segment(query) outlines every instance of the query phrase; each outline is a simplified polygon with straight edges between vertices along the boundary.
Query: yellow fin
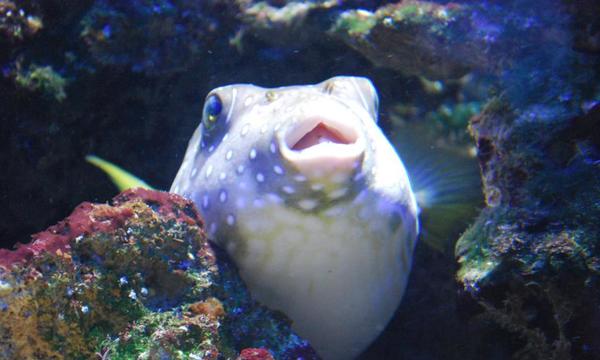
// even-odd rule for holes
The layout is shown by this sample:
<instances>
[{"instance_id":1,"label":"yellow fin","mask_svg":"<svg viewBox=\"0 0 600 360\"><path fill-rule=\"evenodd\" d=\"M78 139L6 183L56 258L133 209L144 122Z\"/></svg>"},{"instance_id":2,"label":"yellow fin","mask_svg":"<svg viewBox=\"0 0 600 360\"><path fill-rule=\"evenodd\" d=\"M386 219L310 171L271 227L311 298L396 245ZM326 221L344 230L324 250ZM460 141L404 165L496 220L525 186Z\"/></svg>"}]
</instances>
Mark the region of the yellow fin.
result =
<instances>
[{"instance_id":1,"label":"yellow fin","mask_svg":"<svg viewBox=\"0 0 600 360\"><path fill-rule=\"evenodd\" d=\"M85 157L86 161L97 167L106 173L117 187L121 191L138 187L153 190L152 187L142 180L116 165L94 155L89 155Z\"/></svg>"}]
</instances>

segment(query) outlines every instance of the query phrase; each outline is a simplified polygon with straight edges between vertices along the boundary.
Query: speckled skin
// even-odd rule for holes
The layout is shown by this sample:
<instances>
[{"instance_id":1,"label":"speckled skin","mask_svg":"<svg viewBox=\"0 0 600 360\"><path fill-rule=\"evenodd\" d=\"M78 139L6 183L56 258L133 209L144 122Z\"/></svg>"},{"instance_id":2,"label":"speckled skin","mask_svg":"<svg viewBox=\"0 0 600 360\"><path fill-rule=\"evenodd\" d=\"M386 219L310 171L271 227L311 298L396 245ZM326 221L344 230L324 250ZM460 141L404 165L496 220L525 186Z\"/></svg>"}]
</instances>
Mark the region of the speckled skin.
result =
<instances>
[{"instance_id":1,"label":"speckled skin","mask_svg":"<svg viewBox=\"0 0 600 360\"><path fill-rule=\"evenodd\" d=\"M266 89L250 85L232 85L213 90L208 96L218 95L223 107L218 119L208 128L206 115L191 140L184 161L170 190L191 199L197 204L206 220L209 236L228 251L237 264L253 295L267 306L284 311L294 322L292 327L311 342L325 359L347 359L359 355L384 328L400 302L410 269L412 253L418 232L417 207L403 164L377 125L377 95L370 81L364 78L336 77L316 85ZM326 140L300 150L294 148L294 142L319 124L325 125L347 140L341 144Z\"/></svg>"}]
</instances>

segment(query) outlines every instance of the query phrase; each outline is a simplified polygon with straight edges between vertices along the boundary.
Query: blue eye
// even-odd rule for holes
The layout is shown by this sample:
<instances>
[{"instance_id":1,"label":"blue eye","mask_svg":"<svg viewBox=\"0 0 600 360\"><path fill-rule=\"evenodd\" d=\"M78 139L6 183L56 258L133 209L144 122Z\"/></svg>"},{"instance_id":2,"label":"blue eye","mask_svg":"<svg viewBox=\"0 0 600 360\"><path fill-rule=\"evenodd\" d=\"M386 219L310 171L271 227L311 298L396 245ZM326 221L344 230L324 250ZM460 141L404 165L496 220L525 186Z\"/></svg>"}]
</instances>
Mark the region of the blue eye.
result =
<instances>
[{"instance_id":1,"label":"blue eye","mask_svg":"<svg viewBox=\"0 0 600 360\"><path fill-rule=\"evenodd\" d=\"M222 103L218 95L213 94L208 97L205 103L203 113L203 117L205 122L205 126L210 129L214 126L219 116L222 112L223 108Z\"/></svg>"}]
</instances>

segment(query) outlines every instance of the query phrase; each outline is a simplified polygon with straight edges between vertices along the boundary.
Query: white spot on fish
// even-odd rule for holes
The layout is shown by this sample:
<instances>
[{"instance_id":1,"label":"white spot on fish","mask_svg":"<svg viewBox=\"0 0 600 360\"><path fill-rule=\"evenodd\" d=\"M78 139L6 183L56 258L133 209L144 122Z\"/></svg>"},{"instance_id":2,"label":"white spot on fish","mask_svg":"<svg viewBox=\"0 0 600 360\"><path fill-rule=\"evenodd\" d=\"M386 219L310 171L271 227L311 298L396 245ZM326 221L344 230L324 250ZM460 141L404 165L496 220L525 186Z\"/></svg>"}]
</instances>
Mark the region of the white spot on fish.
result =
<instances>
[{"instance_id":1,"label":"white spot on fish","mask_svg":"<svg viewBox=\"0 0 600 360\"><path fill-rule=\"evenodd\" d=\"M230 160L232 158L233 152L234 151L230 150L226 153L226 160Z\"/></svg>"},{"instance_id":2,"label":"white spot on fish","mask_svg":"<svg viewBox=\"0 0 600 360\"><path fill-rule=\"evenodd\" d=\"M253 100L253 97L252 96L248 96L248 98L247 96L244 102L244 106L247 107L251 105Z\"/></svg>"},{"instance_id":3,"label":"white spot on fish","mask_svg":"<svg viewBox=\"0 0 600 360\"><path fill-rule=\"evenodd\" d=\"M244 124L243 128L242 126L241 135L242 137L246 135L248 133L249 129L249 124Z\"/></svg>"},{"instance_id":4,"label":"white spot on fish","mask_svg":"<svg viewBox=\"0 0 600 360\"><path fill-rule=\"evenodd\" d=\"M276 145L274 142L271 142L270 147L270 152L274 154L275 154L277 150Z\"/></svg>"},{"instance_id":5,"label":"white spot on fish","mask_svg":"<svg viewBox=\"0 0 600 360\"><path fill-rule=\"evenodd\" d=\"M277 174L279 175L283 175L284 173L283 169L282 167L278 165L274 165L273 167L273 171Z\"/></svg>"},{"instance_id":6,"label":"white spot on fish","mask_svg":"<svg viewBox=\"0 0 600 360\"><path fill-rule=\"evenodd\" d=\"M208 150L209 153L212 153L214 151L215 147L214 145L211 145Z\"/></svg>"},{"instance_id":7,"label":"white spot on fish","mask_svg":"<svg viewBox=\"0 0 600 360\"><path fill-rule=\"evenodd\" d=\"M274 130L275 131L279 130L279 128L280 128L282 124L281 123L277 123L276 125L275 123Z\"/></svg>"},{"instance_id":8,"label":"white spot on fish","mask_svg":"<svg viewBox=\"0 0 600 360\"><path fill-rule=\"evenodd\" d=\"M238 209L242 209L246 207L246 199L243 197L238 197L235 202L236 206Z\"/></svg>"},{"instance_id":9,"label":"white spot on fish","mask_svg":"<svg viewBox=\"0 0 600 360\"><path fill-rule=\"evenodd\" d=\"M243 164L239 164L241 165L238 165L237 170L236 168L237 173L241 175L244 172L245 168Z\"/></svg>"},{"instance_id":10,"label":"white spot on fish","mask_svg":"<svg viewBox=\"0 0 600 360\"><path fill-rule=\"evenodd\" d=\"M324 212L324 215L328 217L336 217L340 216L346 212L346 208L345 207L341 207L337 206L339 207L333 207L329 209Z\"/></svg>"},{"instance_id":11,"label":"white spot on fish","mask_svg":"<svg viewBox=\"0 0 600 360\"><path fill-rule=\"evenodd\" d=\"M333 199L337 199L347 194L349 189L347 187L343 187L334 190L328 194L329 198Z\"/></svg>"},{"instance_id":12,"label":"white spot on fish","mask_svg":"<svg viewBox=\"0 0 600 360\"><path fill-rule=\"evenodd\" d=\"M235 223L235 219L234 215L230 214L228 214L226 218L226 221L229 226L233 226Z\"/></svg>"},{"instance_id":13,"label":"white spot on fish","mask_svg":"<svg viewBox=\"0 0 600 360\"><path fill-rule=\"evenodd\" d=\"M319 206L319 202L317 200L313 199L303 199L299 201L298 202L298 206L303 210L309 211L317 207L318 204Z\"/></svg>"},{"instance_id":14,"label":"white spot on fish","mask_svg":"<svg viewBox=\"0 0 600 360\"><path fill-rule=\"evenodd\" d=\"M256 208L260 208L264 207L264 201L262 199L258 198L253 201L253 206Z\"/></svg>"},{"instance_id":15,"label":"white spot on fish","mask_svg":"<svg viewBox=\"0 0 600 360\"><path fill-rule=\"evenodd\" d=\"M208 179L212 173L213 169L213 166L212 165L208 165L206 171L205 178Z\"/></svg>"},{"instance_id":16,"label":"white spot on fish","mask_svg":"<svg viewBox=\"0 0 600 360\"><path fill-rule=\"evenodd\" d=\"M305 176L301 174L298 174L293 177L295 181L300 182L305 182L307 180L306 176Z\"/></svg>"},{"instance_id":17,"label":"white spot on fish","mask_svg":"<svg viewBox=\"0 0 600 360\"><path fill-rule=\"evenodd\" d=\"M264 175L260 172L256 174L256 178L257 182L262 183L265 179Z\"/></svg>"},{"instance_id":18,"label":"white spot on fish","mask_svg":"<svg viewBox=\"0 0 600 360\"><path fill-rule=\"evenodd\" d=\"M197 167L195 167L192 169L191 176L194 177L195 177L197 173L198 170Z\"/></svg>"},{"instance_id":19,"label":"white spot on fish","mask_svg":"<svg viewBox=\"0 0 600 360\"><path fill-rule=\"evenodd\" d=\"M221 203L225 203L227 200L227 194L226 190L221 190L219 196L219 200Z\"/></svg>"},{"instance_id":20,"label":"white spot on fish","mask_svg":"<svg viewBox=\"0 0 600 360\"><path fill-rule=\"evenodd\" d=\"M254 160L256 158L257 154L256 149L252 148L250 151L249 156L251 160Z\"/></svg>"},{"instance_id":21,"label":"white spot on fish","mask_svg":"<svg viewBox=\"0 0 600 360\"><path fill-rule=\"evenodd\" d=\"M203 196L202 201L202 208L205 210L207 210L209 206L209 196L206 192Z\"/></svg>"},{"instance_id":22,"label":"white spot on fish","mask_svg":"<svg viewBox=\"0 0 600 360\"><path fill-rule=\"evenodd\" d=\"M295 190L292 186L286 185L282 187L282 189L285 193L289 194L293 194L295 191Z\"/></svg>"},{"instance_id":23,"label":"white spot on fish","mask_svg":"<svg viewBox=\"0 0 600 360\"><path fill-rule=\"evenodd\" d=\"M279 204L283 202L283 199L279 196L276 194L272 193L268 193L267 195L266 193L266 198L272 203Z\"/></svg>"},{"instance_id":24,"label":"white spot on fish","mask_svg":"<svg viewBox=\"0 0 600 360\"><path fill-rule=\"evenodd\" d=\"M226 133L223 137L221 141L222 142L224 143L228 139L229 133Z\"/></svg>"},{"instance_id":25,"label":"white spot on fish","mask_svg":"<svg viewBox=\"0 0 600 360\"><path fill-rule=\"evenodd\" d=\"M315 183L311 184L311 189L315 191L319 191L324 189L324 185L320 183Z\"/></svg>"},{"instance_id":26,"label":"white spot on fish","mask_svg":"<svg viewBox=\"0 0 600 360\"><path fill-rule=\"evenodd\" d=\"M225 172L221 172L219 175L219 180L223 181L224 180L226 179L227 175Z\"/></svg>"},{"instance_id":27,"label":"white spot on fish","mask_svg":"<svg viewBox=\"0 0 600 360\"><path fill-rule=\"evenodd\" d=\"M268 128L267 129L267 125L263 125L261 128L260 133L261 131L261 135L262 134L266 133Z\"/></svg>"},{"instance_id":28,"label":"white spot on fish","mask_svg":"<svg viewBox=\"0 0 600 360\"><path fill-rule=\"evenodd\" d=\"M298 206L302 209L308 211L313 210L318 205L318 201L314 199L303 199L298 202Z\"/></svg>"}]
</instances>

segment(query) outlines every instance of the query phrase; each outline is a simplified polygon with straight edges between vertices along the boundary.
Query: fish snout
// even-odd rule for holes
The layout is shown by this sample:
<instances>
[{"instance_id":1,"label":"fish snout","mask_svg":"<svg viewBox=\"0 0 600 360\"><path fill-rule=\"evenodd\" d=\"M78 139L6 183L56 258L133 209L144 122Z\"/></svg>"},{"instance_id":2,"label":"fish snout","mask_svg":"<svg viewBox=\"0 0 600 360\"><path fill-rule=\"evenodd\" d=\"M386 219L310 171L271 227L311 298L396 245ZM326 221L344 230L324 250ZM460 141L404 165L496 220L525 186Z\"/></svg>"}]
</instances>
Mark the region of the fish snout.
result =
<instances>
[{"instance_id":1,"label":"fish snout","mask_svg":"<svg viewBox=\"0 0 600 360\"><path fill-rule=\"evenodd\" d=\"M360 121L353 112L346 109L329 114L325 112L306 116L278 134L278 140L282 155L286 165L303 175L309 180L328 181L339 183L351 180L357 172L361 171L365 150L365 138Z\"/></svg>"}]
</instances>

